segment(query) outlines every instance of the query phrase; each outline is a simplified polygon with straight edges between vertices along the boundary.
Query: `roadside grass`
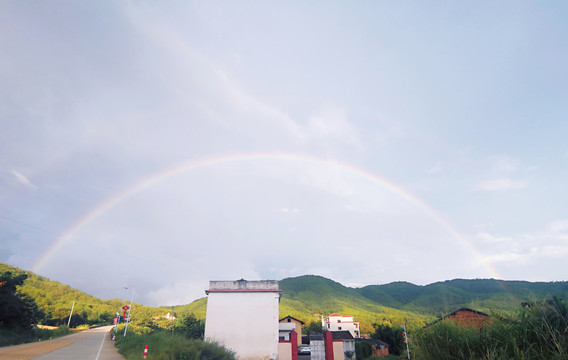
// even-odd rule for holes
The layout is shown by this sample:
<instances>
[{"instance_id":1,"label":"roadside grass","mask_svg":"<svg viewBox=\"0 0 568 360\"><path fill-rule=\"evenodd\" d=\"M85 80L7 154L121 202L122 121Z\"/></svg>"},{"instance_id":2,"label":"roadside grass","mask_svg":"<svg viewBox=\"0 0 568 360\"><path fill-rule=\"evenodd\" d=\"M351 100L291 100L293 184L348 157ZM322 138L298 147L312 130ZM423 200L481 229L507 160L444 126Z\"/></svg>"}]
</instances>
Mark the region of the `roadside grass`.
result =
<instances>
[{"instance_id":1,"label":"roadside grass","mask_svg":"<svg viewBox=\"0 0 568 360\"><path fill-rule=\"evenodd\" d=\"M38 341L47 340L67 335L73 332L67 326L61 326L61 327L54 329L22 328L0 329L0 346L6 346L27 343Z\"/></svg>"},{"instance_id":2,"label":"roadside grass","mask_svg":"<svg viewBox=\"0 0 568 360\"><path fill-rule=\"evenodd\" d=\"M175 335L165 331L155 331L149 334L139 334L128 332L126 337L120 336L121 333L119 329L115 344L118 348L120 353L128 360L140 359L143 357L145 346L148 345L148 354L147 359L152 360L207 360L211 359L224 360L235 360L234 353L217 344L204 341L200 339L188 339L179 335Z\"/></svg>"}]
</instances>

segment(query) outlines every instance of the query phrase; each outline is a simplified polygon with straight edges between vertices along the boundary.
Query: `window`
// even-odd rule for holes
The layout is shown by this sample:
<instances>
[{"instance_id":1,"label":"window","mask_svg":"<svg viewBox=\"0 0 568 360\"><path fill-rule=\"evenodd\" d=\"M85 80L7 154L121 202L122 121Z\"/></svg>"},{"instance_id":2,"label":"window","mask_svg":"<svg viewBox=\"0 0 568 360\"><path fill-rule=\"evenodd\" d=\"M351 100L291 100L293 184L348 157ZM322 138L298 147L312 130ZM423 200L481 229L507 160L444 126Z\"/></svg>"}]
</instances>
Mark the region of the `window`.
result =
<instances>
[{"instance_id":1,"label":"window","mask_svg":"<svg viewBox=\"0 0 568 360\"><path fill-rule=\"evenodd\" d=\"M336 321L339 323L341 323L341 320L339 319Z\"/></svg>"},{"instance_id":2,"label":"window","mask_svg":"<svg viewBox=\"0 0 568 360\"><path fill-rule=\"evenodd\" d=\"M338 330L342 330L342 327L338 327Z\"/></svg>"},{"instance_id":3,"label":"window","mask_svg":"<svg viewBox=\"0 0 568 360\"><path fill-rule=\"evenodd\" d=\"M288 317L287 322L291 322L291 319L289 318Z\"/></svg>"}]
</instances>

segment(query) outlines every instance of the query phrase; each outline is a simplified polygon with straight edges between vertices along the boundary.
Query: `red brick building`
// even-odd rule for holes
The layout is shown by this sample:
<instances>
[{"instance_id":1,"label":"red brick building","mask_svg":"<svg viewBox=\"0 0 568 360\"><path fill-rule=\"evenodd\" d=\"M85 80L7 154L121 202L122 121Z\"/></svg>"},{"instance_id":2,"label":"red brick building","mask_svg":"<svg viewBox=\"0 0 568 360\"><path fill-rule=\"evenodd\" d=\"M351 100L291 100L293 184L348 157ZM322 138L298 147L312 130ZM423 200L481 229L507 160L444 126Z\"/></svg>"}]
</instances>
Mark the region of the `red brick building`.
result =
<instances>
[{"instance_id":1,"label":"red brick building","mask_svg":"<svg viewBox=\"0 0 568 360\"><path fill-rule=\"evenodd\" d=\"M473 327L478 329L491 322L491 318L488 314L465 307L463 307L439 319L434 323L445 320L449 320L462 327Z\"/></svg>"}]
</instances>

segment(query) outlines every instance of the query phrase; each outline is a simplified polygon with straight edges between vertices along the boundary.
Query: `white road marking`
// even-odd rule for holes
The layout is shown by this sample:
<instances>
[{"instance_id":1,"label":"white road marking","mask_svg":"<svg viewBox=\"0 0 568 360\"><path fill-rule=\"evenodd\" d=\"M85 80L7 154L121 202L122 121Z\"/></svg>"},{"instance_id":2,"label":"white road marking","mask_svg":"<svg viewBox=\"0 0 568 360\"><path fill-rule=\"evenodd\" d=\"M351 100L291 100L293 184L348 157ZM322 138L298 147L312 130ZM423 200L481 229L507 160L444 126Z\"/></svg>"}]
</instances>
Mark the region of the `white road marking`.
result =
<instances>
[{"instance_id":1,"label":"white road marking","mask_svg":"<svg viewBox=\"0 0 568 360\"><path fill-rule=\"evenodd\" d=\"M100 346L96 357L95 360L98 360L100 356L104 343L106 336L107 335L106 332L103 332L103 336L101 345Z\"/></svg>"}]
</instances>

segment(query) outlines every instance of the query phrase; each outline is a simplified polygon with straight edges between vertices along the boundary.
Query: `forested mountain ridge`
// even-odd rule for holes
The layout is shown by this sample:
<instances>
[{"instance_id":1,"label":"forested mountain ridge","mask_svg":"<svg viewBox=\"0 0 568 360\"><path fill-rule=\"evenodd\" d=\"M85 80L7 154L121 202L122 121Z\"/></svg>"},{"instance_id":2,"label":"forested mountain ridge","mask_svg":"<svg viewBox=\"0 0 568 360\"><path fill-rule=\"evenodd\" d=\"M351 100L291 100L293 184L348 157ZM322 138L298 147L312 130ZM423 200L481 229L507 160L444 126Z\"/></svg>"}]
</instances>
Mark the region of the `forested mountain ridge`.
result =
<instances>
[{"instance_id":1,"label":"forested mountain ridge","mask_svg":"<svg viewBox=\"0 0 568 360\"><path fill-rule=\"evenodd\" d=\"M469 306L484 311L514 311L522 302L540 299L548 299L555 295L564 298L568 298L568 282L544 282L510 281L491 279L455 279L421 286L403 282L398 282L382 285L371 285L356 289L361 295L371 300L394 308L423 313L438 315L449 312L460 306Z\"/></svg>"},{"instance_id":2,"label":"forested mountain ridge","mask_svg":"<svg viewBox=\"0 0 568 360\"><path fill-rule=\"evenodd\" d=\"M335 312L354 316L356 321L360 321L362 333L372 331L372 324L398 325L406 321L420 326L462 306L468 306L480 311L501 313L514 311L525 301L549 299L553 296L568 299L568 282L544 282L508 281L489 279L477 279L473 280L457 279L425 285L416 285L406 282L395 282L383 285L371 285L359 288L351 288L324 277L312 275L299 276L278 281L283 295L280 302L280 317L290 315L308 323L321 320L321 315L328 315ZM0 263L0 272L25 273L28 277L19 291L32 297L45 315L40 323L52 325L66 324L73 301L75 306L71 325L103 323L110 323L115 314L127 301L118 299L102 300L70 287L9 265ZM193 313L200 319L205 319L207 299L201 298L189 304L171 307L152 307L136 304L133 307L135 319L153 319L171 311L178 317L183 317Z\"/></svg>"},{"instance_id":3,"label":"forested mountain ridge","mask_svg":"<svg viewBox=\"0 0 568 360\"><path fill-rule=\"evenodd\" d=\"M328 315L335 312L354 316L356 321L360 321L362 332L372 331L372 324L398 325L406 321L420 326L459 308L465 306L489 313L508 313L518 310L522 302L549 299L553 296L568 299L568 282L545 282L507 281L491 279L476 279L472 280L458 279L445 281L422 286L406 282L395 282L383 285L371 285L359 288L351 288L324 277L312 275L299 276L278 281L282 293L280 308L280 317L290 315L307 323L320 320L320 315ZM205 316L206 297L187 305L176 307L176 312L194 313L198 316Z\"/></svg>"},{"instance_id":4,"label":"forested mountain ridge","mask_svg":"<svg viewBox=\"0 0 568 360\"><path fill-rule=\"evenodd\" d=\"M102 324L111 324L116 312L121 312L121 307L129 303L125 300L118 299L102 300L66 285L53 281L29 271L23 270L0 262L0 273L10 272L14 275L26 274L27 278L17 291L32 298L44 315L39 320L39 324L50 325L67 325L72 306L73 310L70 326ZM166 314L167 308L161 307L157 308L134 304L133 306L139 314L143 313L147 316Z\"/></svg>"}]
</instances>

